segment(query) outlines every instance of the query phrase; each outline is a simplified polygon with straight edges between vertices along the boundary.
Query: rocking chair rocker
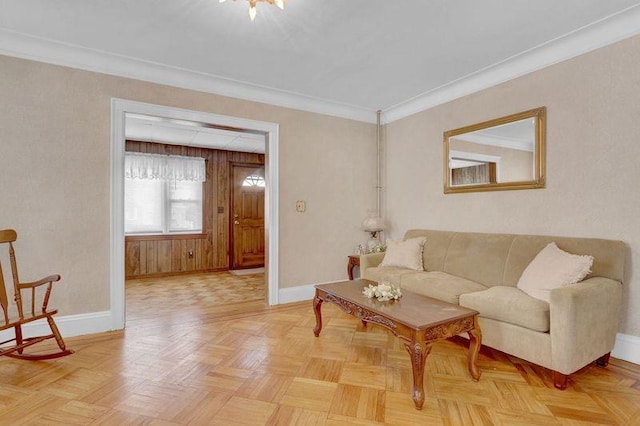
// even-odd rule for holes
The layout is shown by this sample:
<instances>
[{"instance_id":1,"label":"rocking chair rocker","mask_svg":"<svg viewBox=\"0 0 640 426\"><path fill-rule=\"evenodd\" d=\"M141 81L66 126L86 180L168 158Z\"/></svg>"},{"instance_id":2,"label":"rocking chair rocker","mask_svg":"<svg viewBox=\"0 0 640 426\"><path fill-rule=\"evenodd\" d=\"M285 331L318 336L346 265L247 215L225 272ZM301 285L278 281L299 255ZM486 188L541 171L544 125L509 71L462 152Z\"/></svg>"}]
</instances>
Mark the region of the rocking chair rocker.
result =
<instances>
[{"instance_id":1,"label":"rocking chair rocker","mask_svg":"<svg viewBox=\"0 0 640 426\"><path fill-rule=\"evenodd\" d=\"M9 244L9 254L14 286L14 297L17 307L17 318L10 316L8 299L1 264L0 268L0 302L3 312L3 317L0 321L0 332L13 328L15 332L15 338L0 342L0 356L4 355L13 358L28 360L41 360L57 358L71 354L72 350L66 349L65 344L53 319L53 315L57 313L57 310L49 310L48 305L53 283L60 280L60 275L52 275L37 281L29 283L20 283L14 249L12 243L16 241L17 235L14 230L0 230L0 245ZM51 334L27 338L23 338L22 325L45 318L51 330ZM52 353L41 353L25 354L23 349L49 339L55 339L60 350ZM36 312L35 303L38 294L36 290L47 283L43 298L41 312ZM30 311L24 312L23 307L23 292L30 293Z\"/></svg>"}]
</instances>

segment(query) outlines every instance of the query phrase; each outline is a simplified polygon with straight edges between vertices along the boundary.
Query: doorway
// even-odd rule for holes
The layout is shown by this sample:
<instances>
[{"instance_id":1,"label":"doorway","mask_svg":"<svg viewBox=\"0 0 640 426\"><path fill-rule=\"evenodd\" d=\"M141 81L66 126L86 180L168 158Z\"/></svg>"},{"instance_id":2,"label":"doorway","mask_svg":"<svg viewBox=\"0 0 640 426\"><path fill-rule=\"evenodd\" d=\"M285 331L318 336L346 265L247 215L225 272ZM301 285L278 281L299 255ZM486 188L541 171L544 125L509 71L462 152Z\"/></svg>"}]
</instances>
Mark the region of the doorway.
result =
<instances>
[{"instance_id":1,"label":"doorway","mask_svg":"<svg viewBox=\"0 0 640 426\"><path fill-rule=\"evenodd\" d=\"M112 138L111 161L112 176L111 205L111 239L110 260L111 282L111 329L123 329L125 324L125 311L124 270L125 259L124 240L124 175L125 129L125 114L142 114L176 120L182 120L209 124L223 128L234 129L264 134L266 142L266 161L264 177L267 184L264 193L264 221L265 225L264 241L266 265L267 295L267 304L274 305L278 303L277 285L278 281L278 222L278 124L271 123L156 105L118 99L112 99Z\"/></svg>"}]
</instances>

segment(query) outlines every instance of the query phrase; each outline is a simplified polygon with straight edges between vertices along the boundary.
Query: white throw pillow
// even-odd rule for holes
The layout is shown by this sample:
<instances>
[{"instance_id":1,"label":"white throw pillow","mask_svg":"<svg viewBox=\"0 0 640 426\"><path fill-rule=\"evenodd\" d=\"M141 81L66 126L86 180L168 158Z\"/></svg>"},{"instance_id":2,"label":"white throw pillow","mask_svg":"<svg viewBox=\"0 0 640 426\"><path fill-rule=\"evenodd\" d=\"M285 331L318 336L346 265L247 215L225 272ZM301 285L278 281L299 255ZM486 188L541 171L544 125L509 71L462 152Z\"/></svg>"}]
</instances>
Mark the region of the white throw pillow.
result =
<instances>
[{"instance_id":1,"label":"white throw pillow","mask_svg":"<svg viewBox=\"0 0 640 426\"><path fill-rule=\"evenodd\" d=\"M388 240L385 255L379 267L401 267L420 271L424 270L423 263L423 249L426 241L426 237L421 237L404 240Z\"/></svg>"},{"instance_id":2,"label":"white throw pillow","mask_svg":"<svg viewBox=\"0 0 640 426\"><path fill-rule=\"evenodd\" d=\"M593 257L588 255L577 255L566 252L558 248L554 241L539 252L523 272L517 284L517 287L532 297L549 302L551 290L557 288L576 283L580 281L590 273L593 262Z\"/></svg>"}]
</instances>

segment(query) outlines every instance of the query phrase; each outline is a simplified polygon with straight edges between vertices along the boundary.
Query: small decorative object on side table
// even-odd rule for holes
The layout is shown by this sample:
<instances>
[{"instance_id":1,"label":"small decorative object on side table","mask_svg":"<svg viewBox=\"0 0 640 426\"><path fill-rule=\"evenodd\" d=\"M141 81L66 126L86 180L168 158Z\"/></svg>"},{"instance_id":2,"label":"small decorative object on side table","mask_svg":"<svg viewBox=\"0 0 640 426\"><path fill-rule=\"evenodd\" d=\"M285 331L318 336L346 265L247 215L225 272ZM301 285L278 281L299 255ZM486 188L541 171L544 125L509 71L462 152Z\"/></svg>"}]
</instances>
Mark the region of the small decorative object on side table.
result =
<instances>
[{"instance_id":1,"label":"small decorative object on side table","mask_svg":"<svg viewBox=\"0 0 640 426\"><path fill-rule=\"evenodd\" d=\"M367 242L367 253L377 252L376 248L381 245L382 245L379 234L386 229L384 218L380 217L379 213L373 211L369 211L368 216L364 221L362 225L363 229L370 234L370 238Z\"/></svg>"}]
</instances>

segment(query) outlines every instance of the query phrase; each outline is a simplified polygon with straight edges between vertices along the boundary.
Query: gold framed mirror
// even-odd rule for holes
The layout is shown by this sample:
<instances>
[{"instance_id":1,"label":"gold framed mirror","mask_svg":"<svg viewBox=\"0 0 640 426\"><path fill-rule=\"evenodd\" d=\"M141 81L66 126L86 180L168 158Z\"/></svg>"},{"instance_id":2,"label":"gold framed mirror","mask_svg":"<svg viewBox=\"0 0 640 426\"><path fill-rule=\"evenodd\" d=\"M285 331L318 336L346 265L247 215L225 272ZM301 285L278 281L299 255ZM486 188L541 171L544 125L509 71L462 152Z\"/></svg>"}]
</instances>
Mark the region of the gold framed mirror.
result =
<instances>
[{"instance_id":1,"label":"gold framed mirror","mask_svg":"<svg viewBox=\"0 0 640 426\"><path fill-rule=\"evenodd\" d=\"M545 187L545 152L546 108L542 107L444 132L444 194L454 193L501 190L533 189Z\"/></svg>"}]
</instances>

